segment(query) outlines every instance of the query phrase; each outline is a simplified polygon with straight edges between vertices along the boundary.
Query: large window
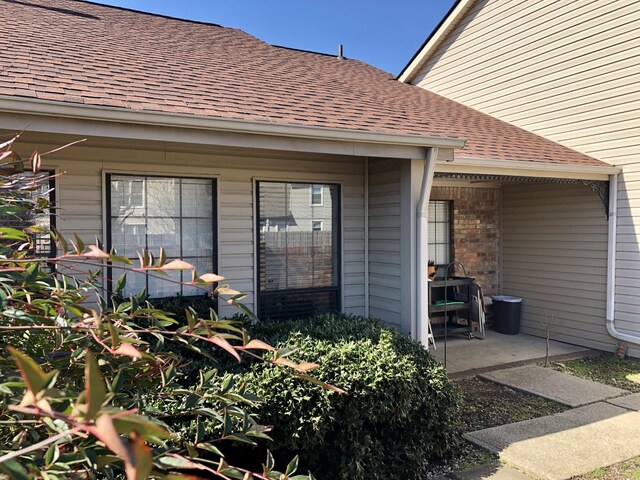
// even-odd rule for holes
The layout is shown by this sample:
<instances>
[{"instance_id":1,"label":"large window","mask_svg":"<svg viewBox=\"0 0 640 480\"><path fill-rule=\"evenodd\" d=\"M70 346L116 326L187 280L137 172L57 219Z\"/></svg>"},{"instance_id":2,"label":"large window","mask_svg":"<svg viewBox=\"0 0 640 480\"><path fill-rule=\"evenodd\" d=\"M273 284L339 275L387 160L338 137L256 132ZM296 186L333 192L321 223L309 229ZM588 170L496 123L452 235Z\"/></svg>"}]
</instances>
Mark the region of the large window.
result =
<instances>
[{"instance_id":1,"label":"large window","mask_svg":"<svg viewBox=\"0 0 640 480\"><path fill-rule=\"evenodd\" d=\"M308 316L314 313L339 310L339 268L340 262L339 189L338 185L274 182L257 182L259 292L258 313L263 318L282 319Z\"/></svg>"},{"instance_id":2,"label":"large window","mask_svg":"<svg viewBox=\"0 0 640 480\"><path fill-rule=\"evenodd\" d=\"M216 271L215 214L215 180L208 179L121 175L109 175L108 247L117 249L118 254L137 261L136 251L146 248L156 255L163 246L169 260L179 258L194 265L199 273L211 273ZM137 293L145 287L150 296L155 298L176 295L198 295L202 293L200 289L158 279L142 273L128 273L127 278L126 293ZM191 271L172 271L168 276L171 280L190 281Z\"/></svg>"},{"instance_id":3,"label":"large window","mask_svg":"<svg viewBox=\"0 0 640 480\"><path fill-rule=\"evenodd\" d=\"M451 261L451 225L450 221L451 215L451 201L429 201L428 221L428 240L429 260L434 261L436 265L448 265Z\"/></svg>"}]
</instances>

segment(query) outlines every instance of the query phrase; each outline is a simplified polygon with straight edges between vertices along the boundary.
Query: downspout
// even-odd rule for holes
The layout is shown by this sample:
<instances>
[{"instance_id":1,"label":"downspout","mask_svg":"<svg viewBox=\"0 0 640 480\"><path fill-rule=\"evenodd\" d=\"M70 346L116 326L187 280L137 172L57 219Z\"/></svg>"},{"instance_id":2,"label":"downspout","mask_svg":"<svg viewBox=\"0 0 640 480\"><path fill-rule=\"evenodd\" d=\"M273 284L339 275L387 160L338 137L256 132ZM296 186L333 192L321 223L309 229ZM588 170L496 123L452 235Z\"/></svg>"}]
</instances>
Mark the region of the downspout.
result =
<instances>
[{"instance_id":1,"label":"downspout","mask_svg":"<svg viewBox=\"0 0 640 480\"><path fill-rule=\"evenodd\" d=\"M615 304L616 270L616 249L617 235L617 203L618 175L617 173L610 176L609 207L608 249L607 272L607 297L606 326L608 333L615 339L634 344L640 345L640 337L618 331L615 326Z\"/></svg>"},{"instance_id":2,"label":"downspout","mask_svg":"<svg viewBox=\"0 0 640 480\"><path fill-rule=\"evenodd\" d=\"M370 260L369 255L370 250L369 237L369 157L365 157L364 172L364 241L364 282L365 286L364 297L364 315L367 319L370 314L370 275L369 264Z\"/></svg>"},{"instance_id":3,"label":"downspout","mask_svg":"<svg viewBox=\"0 0 640 480\"><path fill-rule=\"evenodd\" d=\"M433 182L436 160L438 153L438 148L432 147L427 150L425 161L420 193L416 211L417 216L416 235L416 260L417 264L416 273L416 286L417 290L416 295L417 306L416 311L416 334L417 340L421 342L423 346L428 347L428 329L426 328L425 321L428 316L428 204Z\"/></svg>"}]
</instances>

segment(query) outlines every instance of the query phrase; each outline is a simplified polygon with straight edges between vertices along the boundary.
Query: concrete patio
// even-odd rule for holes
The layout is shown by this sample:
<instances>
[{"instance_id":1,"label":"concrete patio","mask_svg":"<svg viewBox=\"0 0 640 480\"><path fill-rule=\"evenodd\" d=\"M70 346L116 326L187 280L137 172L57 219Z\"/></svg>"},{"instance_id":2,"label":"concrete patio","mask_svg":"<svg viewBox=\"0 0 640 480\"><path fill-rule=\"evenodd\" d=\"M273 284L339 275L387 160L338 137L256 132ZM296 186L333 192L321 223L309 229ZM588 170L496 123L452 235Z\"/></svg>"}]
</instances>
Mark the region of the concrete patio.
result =
<instances>
[{"instance_id":1,"label":"concrete patio","mask_svg":"<svg viewBox=\"0 0 640 480\"><path fill-rule=\"evenodd\" d=\"M461 375L465 372L478 373L500 366L504 366L545 358L545 339L524 334L514 335L504 335L488 329L484 340L475 338L470 340L461 336L455 336L447 338L446 361L446 369L449 374ZM551 340L550 345L550 357L567 356L580 356L592 352L584 348ZM431 351L440 362L445 363L445 357L444 338L439 338L436 342L436 349Z\"/></svg>"}]
</instances>

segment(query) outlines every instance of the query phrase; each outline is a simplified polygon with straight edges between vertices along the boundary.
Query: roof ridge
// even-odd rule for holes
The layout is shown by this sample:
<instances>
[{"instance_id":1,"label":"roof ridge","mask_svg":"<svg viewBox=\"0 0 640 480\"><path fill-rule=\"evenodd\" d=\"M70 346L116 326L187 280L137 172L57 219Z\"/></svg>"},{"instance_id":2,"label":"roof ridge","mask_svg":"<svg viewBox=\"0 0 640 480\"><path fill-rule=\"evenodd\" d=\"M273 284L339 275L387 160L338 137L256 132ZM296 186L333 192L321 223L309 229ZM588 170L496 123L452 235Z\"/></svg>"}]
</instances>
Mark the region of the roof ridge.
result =
<instances>
[{"instance_id":1,"label":"roof ridge","mask_svg":"<svg viewBox=\"0 0 640 480\"><path fill-rule=\"evenodd\" d=\"M291 47L281 45L269 44L271 47L294 51L314 54L324 56L335 58L338 58L338 56L333 54L322 52ZM348 59L347 57L343 57L343 59Z\"/></svg>"},{"instance_id":2,"label":"roof ridge","mask_svg":"<svg viewBox=\"0 0 640 480\"><path fill-rule=\"evenodd\" d=\"M231 27L227 27L223 25L215 23L178 17L157 13L140 10L114 5L102 3L90 0L70 0L77 3L93 5L106 8L145 15L183 22L191 23L222 28L235 29Z\"/></svg>"}]
</instances>

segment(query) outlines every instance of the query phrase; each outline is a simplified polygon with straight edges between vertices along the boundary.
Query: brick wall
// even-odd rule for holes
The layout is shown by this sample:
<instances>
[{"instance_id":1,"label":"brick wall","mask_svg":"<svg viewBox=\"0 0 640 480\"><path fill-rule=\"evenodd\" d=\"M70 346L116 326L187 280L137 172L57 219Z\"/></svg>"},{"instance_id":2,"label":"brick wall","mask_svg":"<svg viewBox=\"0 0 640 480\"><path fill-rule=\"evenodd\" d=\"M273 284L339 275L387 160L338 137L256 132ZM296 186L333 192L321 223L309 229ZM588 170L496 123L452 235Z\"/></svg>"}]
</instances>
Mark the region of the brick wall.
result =
<instances>
[{"instance_id":1,"label":"brick wall","mask_svg":"<svg viewBox=\"0 0 640 480\"><path fill-rule=\"evenodd\" d=\"M452 231L452 259L463 263L469 275L474 276L482 287L485 295L498 294L500 289L498 273L499 251L499 188L447 187L433 187L430 200L453 200L452 219L453 224Z\"/></svg>"}]
</instances>

